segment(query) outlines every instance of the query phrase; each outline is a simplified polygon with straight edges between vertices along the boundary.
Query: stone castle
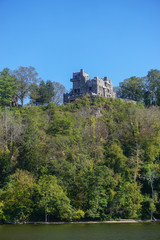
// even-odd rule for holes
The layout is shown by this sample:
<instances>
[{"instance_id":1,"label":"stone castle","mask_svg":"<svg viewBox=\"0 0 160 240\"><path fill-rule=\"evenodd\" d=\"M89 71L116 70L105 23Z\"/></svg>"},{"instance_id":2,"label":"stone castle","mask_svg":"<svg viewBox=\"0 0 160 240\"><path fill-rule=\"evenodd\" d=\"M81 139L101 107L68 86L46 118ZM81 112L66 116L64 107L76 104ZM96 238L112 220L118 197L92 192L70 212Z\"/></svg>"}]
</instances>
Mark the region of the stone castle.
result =
<instances>
[{"instance_id":1,"label":"stone castle","mask_svg":"<svg viewBox=\"0 0 160 240\"><path fill-rule=\"evenodd\" d=\"M77 98L81 98L85 95L88 94L91 96L102 96L108 98L115 98L115 94L113 91L113 86L111 80L108 79L108 77L101 78L97 77L94 77L94 79L89 79L89 74L84 72L84 69L81 69L80 72L77 72L73 73L73 78L69 80L72 82L73 82L73 86L72 90L68 93L64 94L64 100L63 98L64 103L68 103L73 101Z\"/></svg>"}]
</instances>

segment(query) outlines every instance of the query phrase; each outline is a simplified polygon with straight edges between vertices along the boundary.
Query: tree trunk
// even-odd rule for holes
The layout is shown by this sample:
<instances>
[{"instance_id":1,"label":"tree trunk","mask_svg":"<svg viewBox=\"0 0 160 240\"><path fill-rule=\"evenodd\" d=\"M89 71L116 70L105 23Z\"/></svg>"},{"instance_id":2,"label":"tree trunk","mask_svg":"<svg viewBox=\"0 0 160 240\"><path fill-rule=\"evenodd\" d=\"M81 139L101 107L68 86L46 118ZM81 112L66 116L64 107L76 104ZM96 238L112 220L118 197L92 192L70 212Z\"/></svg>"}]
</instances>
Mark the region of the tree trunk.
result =
<instances>
[{"instance_id":1,"label":"tree trunk","mask_svg":"<svg viewBox=\"0 0 160 240\"><path fill-rule=\"evenodd\" d=\"M152 195L152 204L154 204L154 196L153 183L151 179L151 183ZM151 222L153 219L153 212L151 208Z\"/></svg>"},{"instance_id":2,"label":"tree trunk","mask_svg":"<svg viewBox=\"0 0 160 240\"><path fill-rule=\"evenodd\" d=\"M5 137L6 143L8 140L8 127L7 114L7 109L5 107Z\"/></svg>"},{"instance_id":3,"label":"tree trunk","mask_svg":"<svg viewBox=\"0 0 160 240\"><path fill-rule=\"evenodd\" d=\"M47 213L45 209L45 222L47 222Z\"/></svg>"},{"instance_id":4,"label":"tree trunk","mask_svg":"<svg viewBox=\"0 0 160 240\"><path fill-rule=\"evenodd\" d=\"M24 106L24 102L22 97L21 101L22 107Z\"/></svg>"}]
</instances>

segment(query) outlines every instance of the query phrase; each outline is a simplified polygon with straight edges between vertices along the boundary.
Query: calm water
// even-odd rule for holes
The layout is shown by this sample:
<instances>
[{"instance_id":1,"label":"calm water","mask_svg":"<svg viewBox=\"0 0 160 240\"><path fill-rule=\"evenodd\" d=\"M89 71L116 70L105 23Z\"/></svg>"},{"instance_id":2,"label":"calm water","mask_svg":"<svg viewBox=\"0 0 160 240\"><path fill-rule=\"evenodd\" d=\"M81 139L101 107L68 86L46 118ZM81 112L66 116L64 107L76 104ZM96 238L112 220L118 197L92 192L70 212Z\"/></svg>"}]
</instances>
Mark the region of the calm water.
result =
<instances>
[{"instance_id":1,"label":"calm water","mask_svg":"<svg viewBox=\"0 0 160 240\"><path fill-rule=\"evenodd\" d=\"M0 240L160 240L160 223L140 223L136 224L130 223L128 224L74 224L52 225L0 225Z\"/></svg>"}]
</instances>

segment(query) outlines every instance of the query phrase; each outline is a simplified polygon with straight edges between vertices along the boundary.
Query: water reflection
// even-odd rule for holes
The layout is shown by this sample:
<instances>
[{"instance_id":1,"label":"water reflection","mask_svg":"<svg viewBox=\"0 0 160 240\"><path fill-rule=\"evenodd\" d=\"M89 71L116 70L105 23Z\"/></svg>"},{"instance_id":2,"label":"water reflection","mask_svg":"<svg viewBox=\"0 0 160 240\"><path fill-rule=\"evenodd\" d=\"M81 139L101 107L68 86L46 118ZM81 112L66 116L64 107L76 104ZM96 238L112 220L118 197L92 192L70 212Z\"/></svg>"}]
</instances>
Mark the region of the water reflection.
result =
<instances>
[{"instance_id":1,"label":"water reflection","mask_svg":"<svg viewBox=\"0 0 160 240\"><path fill-rule=\"evenodd\" d=\"M156 240L160 240L160 223L131 223L127 224L74 224L52 225L0 225L0 240L126 240L152 240L152 239Z\"/></svg>"}]
</instances>

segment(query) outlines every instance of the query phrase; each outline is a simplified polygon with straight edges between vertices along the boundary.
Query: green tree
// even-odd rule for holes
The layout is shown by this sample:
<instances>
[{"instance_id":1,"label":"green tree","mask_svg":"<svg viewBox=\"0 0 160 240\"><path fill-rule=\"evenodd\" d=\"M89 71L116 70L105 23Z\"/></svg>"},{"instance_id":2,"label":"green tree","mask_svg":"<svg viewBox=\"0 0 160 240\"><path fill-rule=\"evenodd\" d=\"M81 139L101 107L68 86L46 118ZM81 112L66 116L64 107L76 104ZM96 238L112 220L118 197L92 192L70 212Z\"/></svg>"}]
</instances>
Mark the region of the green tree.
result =
<instances>
[{"instance_id":1,"label":"green tree","mask_svg":"<svg viewBox=\"0 0 160 240\"><path fill-rule=\"evenodd\" d=\"M37 204L44 212L45 218L45 222L49 221L48 220L48 216L49 214L52 215L57 219L65 220L69 220L71 219L73 214L73 210L70 204L70 201L63 191L61 187L57 184L57 180L55 176L48 175L44 175L42 176L41 176L38 182L36 187L39 194L38 202Z\"/></svg>"},{"instance_id":2,"label":"green tree","mask_svg":"<svg viewBox=\"0 0 160 240\"><path fill-rule=\"evenodd\" d=\"M143 78L133 76L133 77L126 79L122 82L120 83L120 87L117 93L117 95L121 98L128 99L136 101L141 101L143 100L144 88L144 83Z\"/></svg>"},{"instance_id":3,"label":"green tree","mask_svg":"<svg viewBox=\"0 0 160 240\"><path fill-rule=\"evenodd\" d=\"M38 105L39 104L40 96L39 94L40 86L35 83L33 83L30 87L30 96L29 94L32 103L35 105Z\"/></svg>"},{"instance_id":4,"label":"green tree","mask_svg":"<svg viewBox=\"0 0 160 240\"><path fill-rule=\"evenodd\" d=\"M48 104L53 99L54 95L54 87L51 81L48 80L46 83L43 81L42 80L39 86L35 84L35 83L31 85L30 92L30 97L32 102L36 105L41 105Z\"/></svg>"},{"instance_id":5,"label":"green tree","mask_svg":"<svg viewBox=\"0 0 160 240\"><path fill-rule=\"evenodd\" d=\"M10 159L11 161L11 156L10 152L7 148L7 147L3 149L4 148L0 147L0 186L3 186L3 184L5 180L6 177L10 174L11 166Z\"/></svg>"},{"instance_id":6,"label":"green tree","mask_svg":"<svg viewBox=\"0 0 160 240\"><path fill-rule=\"evenodd\" d=\"M53 118L50 122L48 129L48 133L54 135L66 135L70 133L71 129L73 126L73 119L70 115L69 113L62 114L57 112L53 117Z\"/></svg>"},{"instance_id":7,"label":"green tree","mask_svg":"<svg viewBox=\"0 0 160 240\"><path fill-rule=\"evenodd\" d=\"M4 213L4 203L2 200L0 203L0 223L5 221L6 219Z\"/></svg>"},{"instance_id":8,"label":"green tree","mask_svg":"<svg viewBox=\"0 0 160 240\"><path fill-rule=\"evenodd\" d=\"M114 187L116 186L116 182L114 178L113 177L113 171L105 166L96 166L94 170L90 172L89 180L87 195L88 204L86 212L86 217L90 219L109 220L112 216L112 202L115 194Z\"/></svg>"},{"instance_id":9,"label":"green tree","mask_svg":"<svg viewBox=\"0 0 160 240\"><path fill-rule=\"evenodd\" d=\"M32 175L28 172L24 170L21 170L17 169L15 173L11 176L10 180L4 188L2 193L1 194L0 198L3 202L4 203L3 210L7 220L25 221L29 219L31 213L33 208L33 204L32 199L34 188L34 179Z\"/></svg>"},{"instance_id":10,"label":"green tree","mask_svg":"<svg viewBox=\"0 0 160 240\"><path fill-rule=\"evenodd\" d=\"M146 77L145 78L146 84L145 101L146 105L160 105L160 94L159 96L160 90L160 71L156 69L151 69L148 73Z\"/></svg>"},{"instance_id":11,"label":"green tree","mask_svg":"<svg viewBox=\"0 0 160 240\"><path fill-rule=\"evenodd\" d=\"M42 105L47 103L51 102L51 100L54 95L54 88L52 82L48 80L45 84L43 81L42 81L40 85L39 96L40 94L40 102Z\"/></svg>"},{"instance_id":12,"label":"green tree","mask_svg":"<svg viewBox=\"0 0 160 240\"><path fill-rule=\"evenodd\" d=\"M113 176L113 171L105 166L98 166L92 162L90 160L90 163L81 170L78 172L77 170L77 175L72 186L71 195L72 201L76 209L77 208L81 208L85 213L85 218L87 219L98 220L106 220L112 217L110 213L110 211L114 194L114 188L116 184L116 182Z\"/></svg>"},{"instance_id":13,"label":"green tree","mask_svg":"<svg viewBox=\"0 0 160 240\"><path fill-rule=\"evenodd\" d=\"M140 188L136 182L135 183L125 182L126 183L121 183L117 191L117 193L114 200L114 209L118 217L118 215L122 218L138 218L141 214L141 210L142 206L143 196L141 195Z\"/></svg>"},{"instance_id":14,"label":"green tree","mask_svg":"<svg viewBox=\"0 0 160 240\"><path fill-rule=\"evenodd\" d=\"M16 77L10 75L10 70L8 68L4 68L2 72L0 72L0 105L3 106L10 106L12 98L15 96L16 96L17 92L17 84Z\"/></svg>"},{"instance_id":15,"label":"green tree","mask_svg":"<svg viewBox=\"0 0 160 240\"><path fill-rule=\"evenodd\" d=\"M126 178L128 177L130 170L127 166L128 159L127 158L123 153L123 152L122 148L115 143L111 143L113 144L107 148L106 151L106 164L109 168L113 169L115 173L119 173Z\"/></svg>"},{"instance_id":16,"label":"green tree","mask_svg":"<svg viewBox=\"0 0 160 240\"><path fill-rule=\"evenodd\" d=\"M157 178L158 180L158 174L159 168L158 164L153 164L153 163L151 164L146 164L144 165L145 173L143 177L147 181L150 186L151 190L151 198L148 200L149 204L149 208L150 212L151 220L153 220L153 214L156 210L156 208L155 204L157 201L157 195L154 189L154 183Z\"/></svg>"}]
</instances>

